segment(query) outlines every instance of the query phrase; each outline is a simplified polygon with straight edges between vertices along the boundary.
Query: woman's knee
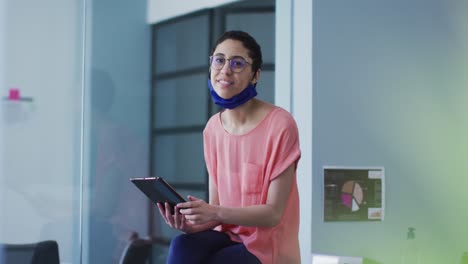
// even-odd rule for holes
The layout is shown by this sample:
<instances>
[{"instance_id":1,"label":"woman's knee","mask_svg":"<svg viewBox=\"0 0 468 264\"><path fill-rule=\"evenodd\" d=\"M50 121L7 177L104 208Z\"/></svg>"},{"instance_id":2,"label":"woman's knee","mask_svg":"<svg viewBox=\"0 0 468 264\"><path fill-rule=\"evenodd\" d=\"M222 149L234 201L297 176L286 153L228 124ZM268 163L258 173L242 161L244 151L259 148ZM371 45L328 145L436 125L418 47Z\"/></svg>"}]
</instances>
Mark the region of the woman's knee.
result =
<instances>
[{"instance_id":1,"label":"woman's knee","mask_svg":"<svg viewBox=\"0 0 468 264\"><path fill-rule=\"evenodd\" d=\"M190 246L191 244L196 243L192 235L191 237L190 234L180 234L172 239L171 242L170 247L173 248L185 248Z\"/></svg>"},{"instance_id":2,"label":"woman's knee","mask_svg":"<svg viewBox=\"0 0 468 264\"><path fill-rule=\"evenodd\" d=\"M184 263L182 264L191 263L204 263L204 261L210 253L211 249L206 243L207 239L203 233L196 233L194 234L182 234L177 236L172 239L169 250L168 255L168 263Z\"/></svg>"},{"instance_id":3,"label":"woman's knee","mask_svg":"<svg viewBox=\"0 0 468 264\"><path fill-rule=\"evenodd\" d=\"M187 234L182 234L173 238L170 245L168 254L167 259L168 263L187 263L188 260L187 257L197 252L196 243L192 242L195 241Z\"/></svg>"}]
</instances>

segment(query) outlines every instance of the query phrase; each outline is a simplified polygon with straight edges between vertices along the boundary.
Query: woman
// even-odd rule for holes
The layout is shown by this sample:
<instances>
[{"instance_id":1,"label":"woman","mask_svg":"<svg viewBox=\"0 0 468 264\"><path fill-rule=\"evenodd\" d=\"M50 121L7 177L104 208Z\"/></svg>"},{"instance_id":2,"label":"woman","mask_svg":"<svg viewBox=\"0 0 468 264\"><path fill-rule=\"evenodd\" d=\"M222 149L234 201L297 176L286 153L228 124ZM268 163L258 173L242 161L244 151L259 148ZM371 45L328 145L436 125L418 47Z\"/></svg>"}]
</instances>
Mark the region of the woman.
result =
<instances>
[{"instance_id":1,"label":"woman","mask_svg":"<svg viewBox=\"0 0 468 264\"><path fill-rule=\"evenodd\" d=\"M256 98L256 84L260 78L262 61L261 48L249 34L241 31L230 31L223 34L216 43L210 59L210 76L208 84L214 102L225 109L210 118L204 130L204 154L209 176L209 203L192 196L187 197L190 201L176 205L175 215L171 215L169 204L158 205L161 214L168 225L185 233L172 240L168 256L168 263L266 263L285 263L289 264L300 263L298 235L299 221L299 201L296 180L296 168L300 155L297 126L293 118L287 111Z\"/></svg>"}]
</instances>

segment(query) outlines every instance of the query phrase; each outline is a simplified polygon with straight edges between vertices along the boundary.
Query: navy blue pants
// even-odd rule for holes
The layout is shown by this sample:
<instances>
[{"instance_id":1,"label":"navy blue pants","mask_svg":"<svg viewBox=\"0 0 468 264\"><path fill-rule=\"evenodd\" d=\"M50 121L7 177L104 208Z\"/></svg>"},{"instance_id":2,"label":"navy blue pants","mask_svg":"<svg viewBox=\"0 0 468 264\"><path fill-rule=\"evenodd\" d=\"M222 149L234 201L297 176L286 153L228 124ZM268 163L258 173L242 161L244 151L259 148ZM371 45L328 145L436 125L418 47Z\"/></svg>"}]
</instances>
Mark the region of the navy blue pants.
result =
<instances>
[{"instance_id":1,"label":"navy blue pants","mask_svg":"<svg viewBox=\"0 0 468 264\"><path fill-rule=\"evenodd\" d=\"M212 230L205 231L192 234L183 234L174 238L171 242L167 259L167 264L213 264L217 263L228 264L261 264L257 257L248 251L244 245L244 244L231 241L229 236L224 233Z\"/></svg>"}]
</instances>

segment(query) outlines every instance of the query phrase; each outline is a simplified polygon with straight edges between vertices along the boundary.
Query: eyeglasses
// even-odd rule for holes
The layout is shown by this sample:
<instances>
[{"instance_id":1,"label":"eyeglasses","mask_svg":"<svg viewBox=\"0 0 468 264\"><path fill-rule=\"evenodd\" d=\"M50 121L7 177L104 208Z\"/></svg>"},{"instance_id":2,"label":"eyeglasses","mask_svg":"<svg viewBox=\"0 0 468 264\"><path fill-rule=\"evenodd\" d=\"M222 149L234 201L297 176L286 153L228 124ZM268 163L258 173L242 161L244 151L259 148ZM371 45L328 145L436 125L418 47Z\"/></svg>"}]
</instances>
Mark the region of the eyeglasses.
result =
<instances>
[{"instance_id":1,"label":"eyeglasses","mask_svg":"<svg viewBox=\"0 0 468 264\"><path fill-rule=\"evenodd\" d=\"M228 59L222 56L216 55L212 56L210 56L210 64L213 69L217 70L221 70L224 66L227 60L228 62L229 60L229 66L232 71L236 73L240 73L241 72L245 69L247 65L251 65L251 63L247 62L244 58L240 57L235 57Z\"/></svg>"}]
</instances>

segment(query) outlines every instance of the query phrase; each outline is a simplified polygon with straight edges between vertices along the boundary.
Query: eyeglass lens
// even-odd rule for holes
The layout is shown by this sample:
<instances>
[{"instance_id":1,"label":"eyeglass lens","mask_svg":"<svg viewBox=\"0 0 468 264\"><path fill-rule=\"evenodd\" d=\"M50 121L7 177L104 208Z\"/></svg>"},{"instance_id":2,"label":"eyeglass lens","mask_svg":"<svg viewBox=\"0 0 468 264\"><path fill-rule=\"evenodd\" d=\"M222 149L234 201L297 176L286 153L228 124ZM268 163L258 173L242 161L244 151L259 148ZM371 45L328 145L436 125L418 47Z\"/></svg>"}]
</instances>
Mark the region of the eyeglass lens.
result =
<instances>
[{"instance_id":1,"label":"eyeglass lens","mask_svg":"<svg viewBox=\"0 0 468 264\"><path fill-rule=\"evenodd\" d=\"M246 66L248 63L241 57L236 57L229 59L224 58L226 57L220 56L212 56L210 57L211 61L211 65L214 69L219 70L223 68L227 60L229 61L229 65L231 70L235 72L239 72L243 70Z\"/></svg>"}]
</instances>

